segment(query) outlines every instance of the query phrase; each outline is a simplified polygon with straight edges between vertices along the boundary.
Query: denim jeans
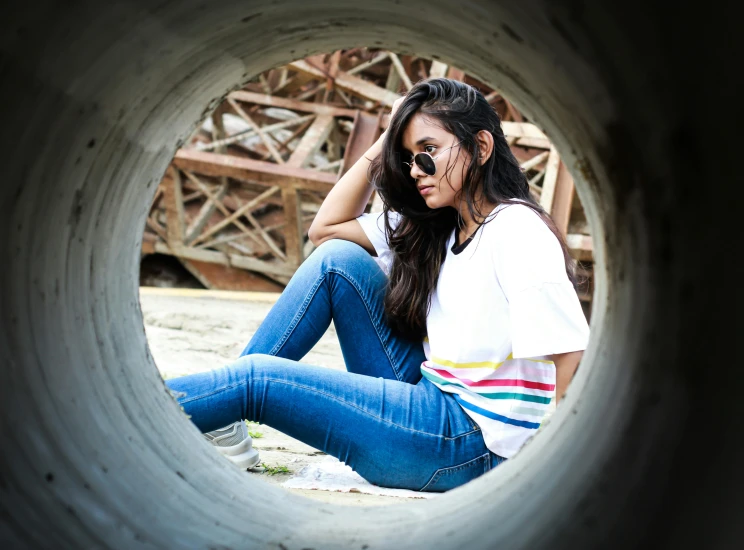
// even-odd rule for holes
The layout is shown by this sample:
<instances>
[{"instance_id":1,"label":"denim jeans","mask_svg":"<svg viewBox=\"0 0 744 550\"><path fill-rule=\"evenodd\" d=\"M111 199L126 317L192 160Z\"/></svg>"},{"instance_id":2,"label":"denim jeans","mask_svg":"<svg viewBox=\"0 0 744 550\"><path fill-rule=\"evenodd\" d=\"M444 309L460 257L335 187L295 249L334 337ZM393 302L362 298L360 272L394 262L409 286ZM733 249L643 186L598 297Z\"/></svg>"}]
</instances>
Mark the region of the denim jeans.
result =
<instances>
[{"instance_id":1,"label":"denim jeans","mask_svg":"<svg viewBox=\"0 0 744 550\"><path fill-rule=\"evenodd\" d=\"M422 343L409 341L393 334L385 321L383 301L387 278L374 260L360 245L333 239L322 244L302 264L237 361L217 370L165 381L198 428L204 433L243 419L261 422L343 461L370 482L381 486L426 491L446 491L477 477L505 460L487 449L480 430L450 394L443 392L420 375L420 365L425 359ZM299 362L324 334L333 319L348 372L341 372Z\"/></svg>"}]
</instances>

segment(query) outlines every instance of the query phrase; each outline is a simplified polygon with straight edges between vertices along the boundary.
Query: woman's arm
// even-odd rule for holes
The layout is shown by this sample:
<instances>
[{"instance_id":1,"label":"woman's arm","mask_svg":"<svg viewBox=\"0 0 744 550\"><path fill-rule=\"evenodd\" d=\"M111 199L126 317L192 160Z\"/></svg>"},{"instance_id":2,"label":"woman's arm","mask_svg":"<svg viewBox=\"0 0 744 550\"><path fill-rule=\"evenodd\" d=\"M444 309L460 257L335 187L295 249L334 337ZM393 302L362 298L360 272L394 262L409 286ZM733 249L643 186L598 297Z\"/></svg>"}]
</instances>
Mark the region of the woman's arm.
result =
<instances>
[{"instance_id":1,"label":"woman's arm","mask_svg":"<svg viewBox=\"0 0 744 550\"><path fill-rule=\"evenodd\" d=\"M363 213L373 190L372 184L368 181L367 174L371 161L380 155L386 132L383 132L378 139L367 151L346 173L334 186L323 202L308 232L309 239L317 246L327 240L336 238L350 241L360 245L375 256L375 250L356 218ZM401 97L394 102L391 113L391 118L405 98Z\"/></svg>"},{"instance_id":2,"label":"woman's arm","mask_svg":"<svg viewBox=\"0 0 744 550\"><path fill-rule=\"evenodd\" d=\"M580 361L583 355L583 351L576 351L567 353L553 354L551 357L555 365L556 371L556 402L557 404L564 395L569 384L572 379Z\"/></svg>"},{"instance_id":3,"label":"woman's arm","mask_svg":"<svg viewBox=\"0 0 744 550\"><path fill-rule=\"evenodd\" d=\"M317 246L328 239L339 238L357 243L374 254L374 248L359 224L355 219L363 213L373 190L372 184L368 181L367 174L371 160L380 155L385 134L384 132L375 143L367 151L346 173L334 186L323 202L310 227L308 233L309 239Z\"/></svg>"}]
</instances>

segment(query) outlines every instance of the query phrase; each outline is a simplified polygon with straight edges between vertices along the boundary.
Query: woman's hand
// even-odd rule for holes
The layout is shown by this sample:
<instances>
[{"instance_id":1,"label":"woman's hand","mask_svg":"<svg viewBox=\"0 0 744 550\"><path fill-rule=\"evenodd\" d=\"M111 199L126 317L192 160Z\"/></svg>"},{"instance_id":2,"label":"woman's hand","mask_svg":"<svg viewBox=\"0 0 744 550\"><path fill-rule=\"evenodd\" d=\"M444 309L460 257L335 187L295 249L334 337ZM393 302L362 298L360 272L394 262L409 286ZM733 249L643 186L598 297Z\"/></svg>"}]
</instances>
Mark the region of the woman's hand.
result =
<instances>
[{"instance_id":1,"label":"woman's hand","mask_svg":"<svg viewBox=\"0 0 744 550\"><path fill-rule=\"evenodd\" d=\"M391 109L391 113L387 120L387 126L385 130L380 137L383 138L386 133L389 126L390 121L404 100L406 96L402 96L395 100L393 104Z\"/></svg>"},{"instance_id":2,"label":"woman's hand","mask_svg":"<svg viewBox=\"0 0 744 550\"><path fill-rule=\"evenodd\" d=\"M395 100L392 107L391 114L391 118L392 118L404 100L406 96L403 96Z\"/></svg>"}]
</instances>

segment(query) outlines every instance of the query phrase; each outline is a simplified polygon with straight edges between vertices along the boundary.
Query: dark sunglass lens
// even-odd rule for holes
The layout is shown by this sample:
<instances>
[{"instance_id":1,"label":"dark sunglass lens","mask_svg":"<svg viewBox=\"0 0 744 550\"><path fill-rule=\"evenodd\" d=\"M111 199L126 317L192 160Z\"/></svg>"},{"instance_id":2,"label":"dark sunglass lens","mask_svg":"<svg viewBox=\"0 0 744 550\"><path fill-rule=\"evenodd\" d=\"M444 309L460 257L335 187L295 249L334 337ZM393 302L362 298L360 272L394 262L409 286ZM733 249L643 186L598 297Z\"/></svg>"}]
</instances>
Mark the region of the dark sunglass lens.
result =
<instances>
[{"instance_id":1,"label":"dark sunglass lens","mask_svg":"<svg viewBox=\"0 0 744 550\"><path fill-rule=\"evenodd\" d=\"M415 161L419 168L429 176L433 176L436 172L436 166L431 156L422 153L418 153L414 158Z\"/></svg>"}]
</instances>

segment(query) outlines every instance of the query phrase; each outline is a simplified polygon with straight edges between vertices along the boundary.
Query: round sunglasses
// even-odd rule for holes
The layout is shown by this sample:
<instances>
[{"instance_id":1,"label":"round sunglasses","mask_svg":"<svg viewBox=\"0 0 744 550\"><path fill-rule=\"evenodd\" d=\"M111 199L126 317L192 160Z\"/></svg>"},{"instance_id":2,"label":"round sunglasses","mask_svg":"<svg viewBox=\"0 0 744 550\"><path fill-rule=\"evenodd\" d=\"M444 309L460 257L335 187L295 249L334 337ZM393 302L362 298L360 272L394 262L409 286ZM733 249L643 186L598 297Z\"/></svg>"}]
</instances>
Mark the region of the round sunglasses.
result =
<instances>
[{"instance_id":1,"label":"round sunglasses","mask_svg":"<svg viewBox=\"0 0 744 550\"><path fill-rule=\"evenodd\" d=\"M462 142L462 140L452 146L442 150L441 152L434 156L426 152L417 153L410 161L403 161L403 164L408 166L410 171L413 167L414 162L427 176L432 176L436 174L436 167L435 160L450 149L459 146Z\"/></svg>"}]
</instances>

